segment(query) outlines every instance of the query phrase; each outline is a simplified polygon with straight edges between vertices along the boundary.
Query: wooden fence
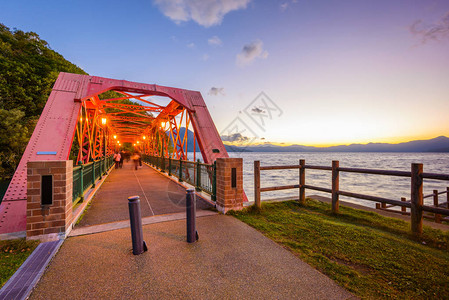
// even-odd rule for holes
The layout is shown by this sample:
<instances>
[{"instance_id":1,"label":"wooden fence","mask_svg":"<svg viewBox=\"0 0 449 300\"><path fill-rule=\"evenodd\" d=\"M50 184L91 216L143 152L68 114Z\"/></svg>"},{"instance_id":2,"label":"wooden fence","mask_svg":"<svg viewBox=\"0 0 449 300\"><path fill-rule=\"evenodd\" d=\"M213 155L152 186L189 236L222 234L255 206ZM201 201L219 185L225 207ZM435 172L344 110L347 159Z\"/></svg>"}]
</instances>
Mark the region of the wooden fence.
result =
<instances>
[{"instance_id":1,"label":"wooden fence","mask_svg":"<svg viewBox=\"0 0 449 300\"><path fill-rule=\"evenodd\" d=\"M305 160L300 160L298 165L270 166L260 166L260 161L254 161L254 175L255 205L260 208L261 206L261 192L291 189L299 189L299 202L305 204L305 189L314 190L331 194L332 202L332 211L337 214L339 210L339 195L382 203L384 207L387 204L404 208L410 208L411 224L411 229L413 233L422 234L422 228L423 212L435 213L435 218L442 215L449 216L449 200L445 203L438 203L432 206L424 205L423 184L423 179L429 179L449 181L449 174L423 173L423 164L412 164L410 172L405 171L385 170L350 168L344 168L339 166L339 161L332 161L332 167L322 166L306 165ZM411 181L411 194L410 201L398 200L391 199L339 190L339 176L341 172L390 176L403 177L408 177ZM299 184L281 186L263 187L260 186L260 171L265 170L280 170L283 169L299 169ZM332 171L331 189L305 184L306 169ZM443 192L436 192L437 194L448 193L449 189ZM445 208L440 206L447 206Z\"/></svg>"},{"instance_id":2,"label":"wooden fence","mask_svg":"<svg viewBox=\"0 0 449 300\"><path fill-rule=\"evenodd\" d=\"M424 199L432 197L433 199L433 207L440 207L449 209L449 187L447 187L445 191L441 191L435 190L430 194L423 196L423 200ZM392 209L396 205L388 205L385 203L376 203L376 209L387 211L404 215L410 215L410 212L407 211L405 206L401 207L401 210L396 210ZM427 219L433 219L437 223L442 223L443 220L449 222L449 218L447 215L444 219L440 214L432 214L434 215L429 214L422 216ZM446 202L440 202L439 195L443 195L441 194L446 194ZM401 197L401 201L405 202L409 202L405 197Z\"/></svg>"}]
</instances>

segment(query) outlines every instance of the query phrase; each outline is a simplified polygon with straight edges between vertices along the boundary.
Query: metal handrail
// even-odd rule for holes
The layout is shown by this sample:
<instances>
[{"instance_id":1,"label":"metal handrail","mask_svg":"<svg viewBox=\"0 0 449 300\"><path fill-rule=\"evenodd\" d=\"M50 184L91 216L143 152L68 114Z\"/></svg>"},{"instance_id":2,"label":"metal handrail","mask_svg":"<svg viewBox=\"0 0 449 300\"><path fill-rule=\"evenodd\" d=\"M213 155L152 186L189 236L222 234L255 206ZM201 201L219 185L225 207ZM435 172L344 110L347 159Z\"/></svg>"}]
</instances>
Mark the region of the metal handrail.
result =
<instances>
[{"instance_id":1,"label":"metal handrail","mask_svg":"<svg viewBox=\"0 0 449 300\"><path fill-rule=\"evenodd\" d=\"M108 157L89 162L85 164L79 165L73 167L73 178L72 199L73 205L83 201L85 192L91 188L95 186L96 181L102 177L104 164L106 164L106 170L110 169L113 164L112 156L106 156Z\"/></svg>"},{"instance_id":2,"label":"metal handrail","mask_svg":"<svg viewBox=\"0 0 449 300\"><path fill-rule=\"evenodd\" d=\"M199 191L203 191L208 194L214 199L216 190L215 185L215 164L208 164L197 161L197 162L172 158L168 158L154 155L143 155L143 161L148 164L165 172L172 176L176 177L180 182L184 181L194 186ZM164 166L162 166L162 160L164 160Z\"/></svg>"}]
</instances>

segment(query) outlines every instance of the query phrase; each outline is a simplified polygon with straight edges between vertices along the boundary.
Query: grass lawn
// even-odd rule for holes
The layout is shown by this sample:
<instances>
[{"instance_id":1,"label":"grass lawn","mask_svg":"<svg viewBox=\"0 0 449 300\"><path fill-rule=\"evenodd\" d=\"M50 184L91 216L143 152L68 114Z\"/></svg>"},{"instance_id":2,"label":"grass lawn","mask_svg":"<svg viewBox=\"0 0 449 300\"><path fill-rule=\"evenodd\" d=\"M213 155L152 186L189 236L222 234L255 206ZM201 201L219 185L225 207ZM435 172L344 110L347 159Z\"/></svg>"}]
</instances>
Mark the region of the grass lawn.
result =
<instances>
[{"instance_id":1,"label":"grass lawn","mask_svg":"<svg viewBox=\"0 0 449 300\"><path fill-rule=\"evenodd\" d=\"M28 257L32 253L39 243L39 241L27 241L24 239L20 239L16 240L8 240L0 241L0 289L17 270Z\"/></svg>"},{"instance_id":2,"label":"grass lawn","mask_svg":"<svg viewBox=\"0 0 449 300\"><path fill-rule=\"evenodd\" d=\"M449 299L449 233L425 227L422 238L416 238L409 232L409 224L401 220L381 216L375 213L340 206L340 215L332 214L330 204L308 199L306 205L302 206L294 201L271 203L264 203L261 211L251 207L239 212L232 212L234 216L260 231L266 236L279 243L356 295L368 299L388 298L427 299Z\"/></svg>"}]
</instances>

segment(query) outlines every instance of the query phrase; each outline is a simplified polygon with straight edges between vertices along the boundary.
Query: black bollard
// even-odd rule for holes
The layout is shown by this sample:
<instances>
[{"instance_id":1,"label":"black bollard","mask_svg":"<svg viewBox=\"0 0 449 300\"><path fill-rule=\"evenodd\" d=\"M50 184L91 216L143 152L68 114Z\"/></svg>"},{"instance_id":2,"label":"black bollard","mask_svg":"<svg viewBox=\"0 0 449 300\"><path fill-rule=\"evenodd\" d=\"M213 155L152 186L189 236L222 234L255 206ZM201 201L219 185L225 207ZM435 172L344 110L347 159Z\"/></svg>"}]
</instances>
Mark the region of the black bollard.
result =
<instances>
[{"instance_id":1,"label":"black bollard","mask_svg":"<svg viewBox=\"0 0 449 300\"><path fill-rule=\"evenodd\" d=\"M189 243L193 243L197 241L198 239L198 234L196 230L196 196L194 191L196 190L192 189L187 189L186 202L187 227L187 242Z\"/></svg>"},{"instance_id":2,"label":"black bollard","mask_svg":"<svg viewBox=\"0 0 449 300\"><path fill-rule=\"evenodd\" d=\"M132 196L128 198L128 203L130 219L131 235L132 235L133 255L138 255L148 250L145 242L143 239L143 235L141 215L140 204L139 196Z\"/></svg>"}]
</instances>

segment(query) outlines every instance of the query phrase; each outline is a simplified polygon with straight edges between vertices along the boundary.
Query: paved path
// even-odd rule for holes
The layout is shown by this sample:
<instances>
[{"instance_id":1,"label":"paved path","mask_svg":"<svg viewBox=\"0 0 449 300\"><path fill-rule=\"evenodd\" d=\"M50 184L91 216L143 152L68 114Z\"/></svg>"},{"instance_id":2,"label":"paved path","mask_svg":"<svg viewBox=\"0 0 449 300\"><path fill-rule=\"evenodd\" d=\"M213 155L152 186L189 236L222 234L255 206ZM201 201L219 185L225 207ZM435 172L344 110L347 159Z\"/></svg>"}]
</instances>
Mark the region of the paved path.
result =
<instances>
[{"instance_id":1,"label":"paved path","mask_svg":"<svg viewBox=\"0 0 449 300\"><path fill-rule=\"evenodd\" d=\"M145 165L140 169L134 170L132 163L125 162L122 169L113 169L93 199L92 205L88 208L87 212L76 227L94 225L118 221L129 220L128 202L127 197L136 195L140 196L141 210L142 217L147 217L155 215L169 214L181 212L185 212L185 198L186 192L184 188L175 182L168 179L151 168ZM212 207L208 203L197 197L197 209L206 209Z\"/></svg>"},{"instance_id":2,"label":"paved path","mask_svg":"<svg viewBox=\"0 0 449 300\"><path fill-rule=\"evenodd\" d=\"M185 189L146 166L136 171L127 163L123 169L113 170L94 198L91 206L81 222L73 231L73 236L66 240L31 295L31 299L232 299L347 299L353 296L330 279L254 229L233 217L216 214L211 211L199 211L197 221L199 241L193 244L186 243L186 222L181 215L185 210ZM140 195L144 223L143 234L149 250L142 255L133 256L130 229L125 227L128 219L127 196ZM209 204L199 199L198 208L207 208Z\"/></svg>"},{"instance_id":3,"label":"paved path","mask_svg":"<svg viewBox=\"0 0 449 300\"><path fill-rule=\"evenodd\" d=\"M197 227L199 234L199 242L192 244L186 243L185 228L185 220L153 224L144 226L144 238L150 250L139 256L133 256L129 228L95 234L68 238L63 245L32 294L30 299L222 299L347 299L353 296L327 277L300 260L288 251L245 224L230 216L217 215L197 218Z\"/></svg>"}]
</instances>

